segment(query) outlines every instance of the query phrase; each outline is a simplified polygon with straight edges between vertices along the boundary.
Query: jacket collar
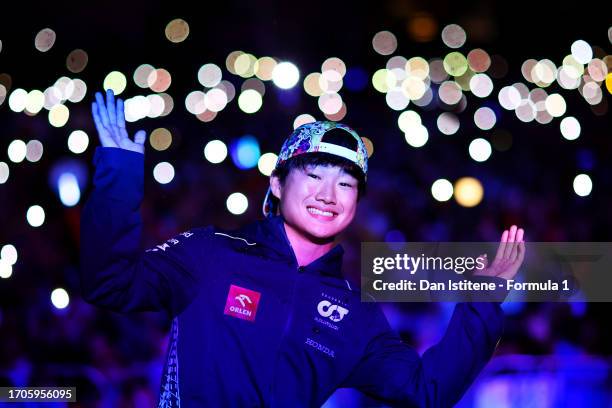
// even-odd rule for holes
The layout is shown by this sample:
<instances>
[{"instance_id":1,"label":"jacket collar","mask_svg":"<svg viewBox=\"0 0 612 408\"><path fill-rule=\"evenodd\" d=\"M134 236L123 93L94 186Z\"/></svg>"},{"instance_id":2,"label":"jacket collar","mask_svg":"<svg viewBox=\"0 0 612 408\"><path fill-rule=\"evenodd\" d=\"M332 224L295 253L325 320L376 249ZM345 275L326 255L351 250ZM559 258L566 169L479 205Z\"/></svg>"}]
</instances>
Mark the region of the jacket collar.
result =
<instances>
[{"instance_id":1,"label":"jacket collar","mask_svg":"<svg viewBox=\"0 0 612 408\"><path fill-rule=\"evenodd\" d=\"M249 249L262 251L266 256L271 257L278 258L292 265L297 269L298 265L294 251L286 234L283 217L279 215L273 215L247 225L239 231L248 241L256 244ZM334 276L342 278L342 274L341 269L344 250L340 244L338 244L325 254L304 267L304 271Z\"/></svg>"}]
</instances>

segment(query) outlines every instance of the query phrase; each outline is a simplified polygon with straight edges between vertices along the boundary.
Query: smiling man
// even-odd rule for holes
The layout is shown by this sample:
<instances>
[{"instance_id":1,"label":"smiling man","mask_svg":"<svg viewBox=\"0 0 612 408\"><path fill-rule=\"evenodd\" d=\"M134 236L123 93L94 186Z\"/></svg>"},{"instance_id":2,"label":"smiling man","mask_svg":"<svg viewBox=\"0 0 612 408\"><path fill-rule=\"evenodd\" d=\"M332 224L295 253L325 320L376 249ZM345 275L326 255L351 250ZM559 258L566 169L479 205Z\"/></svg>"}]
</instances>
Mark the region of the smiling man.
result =
<instances>
[{"instance_id":1,"label":"smiling man","mask_svg":"<svg viewBox=\"0 0 612 408\"><path fill-rule=\"evenodd\" d=\"M141 222L138 211L143 198L145 133L138 131L131 141L125 128L123 105L109 90L105 99L98 93L91 109L102 146L96 149L94 186L83 211L81 225L81 279L83 295L90 303L121 312L145 310L167 311L173 318L167 360L162 378L159 407L319 407L339 387L353 387L387 404L406 406L451 406L458 401L492 355L503 330L503 313L498 303L458 303L444 338L421 356L390 328L377 303L361 303L360 293L345 280L341 270L343 249L335 239L353 221L358 201L365 192L368 154L361 138L351 128L335 122L315 122L298 127L283 144L264 204L265 218L234 231L225 231L212 226L190 229L144 252L139 249ZM502 234L503 248L489 267L480 274L513 279L524 257L523 231L514 227Z\"/></svg>"}]
</instances>

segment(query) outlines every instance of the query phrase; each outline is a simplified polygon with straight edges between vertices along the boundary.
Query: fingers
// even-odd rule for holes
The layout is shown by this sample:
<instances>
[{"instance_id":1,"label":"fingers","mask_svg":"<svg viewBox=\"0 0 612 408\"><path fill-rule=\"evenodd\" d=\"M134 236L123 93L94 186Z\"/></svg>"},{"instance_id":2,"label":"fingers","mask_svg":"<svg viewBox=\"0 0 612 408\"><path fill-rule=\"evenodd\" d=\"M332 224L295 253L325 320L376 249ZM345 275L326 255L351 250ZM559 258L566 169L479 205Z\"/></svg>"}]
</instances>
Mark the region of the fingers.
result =
<instances>
[{"instance_id":1,"label":"fingers","mask_svg":"<svg viewBox=\"0 0 612 408\"><path fill-rule=\"evenodd\" d=\"M510 256L510 260L513 262L517 261L518 259L520 243L523 243L524 231L521 227L517 231L514 248L512 253ZM523 249L524 247L524 242L523 244Z\"/></svg>"},{"instance_id":2,"label":"fingers","mask_svg":"<svg viewBox=\"0 0 612 408\"><path fill-rule=\"evenodd\" d=\"M506 246L504 254L504 258L509 259L512 257L512 254L515 249L515 241L516 237L517 229L516 225L512 225L509 231L508 238L508 243Z\"/></svg>"},{"instance_id":3,"label":"fingers","mask_svg":"<svg viewBox=\"0 0 612 408\"><path fill-rule=\"evenodd\" d=\"M496 253L496 255L493 262L499 262L504 257L505 249L507 245L508 237L508 231L504 230L502 234L500 244Z\"/></svg>"},{"instance_id":4,"label":"fingers","mask_svg":"<svg viewBox=\"0 0 612 408\"><path fill-rule=\"evenodd\" d=\"M96 92L95 97L97 104L98 111L99 115L102 125L108 129L109 127L110 129L110 123L108 114L102 94L100 92Z\"/></svg>"},{"instance_id":5,"label":"fingers","mask_svg":"<svg viewBox=\"0 0 612 408\"><path fill-rule=\"evenodd\" d=\"M113 91L109 88L106 92L106 104L108 112L109 121L111 126L116 126L117 124L116 116L115 99Z\"/></svg>"},{"instance_id":6,"label":"fingers","mask_svg":"<svg viewBox=\"0 0 612 408\"><path fill-rule=\"evenodd\" d=\"M103 129L102 130L102 125L100 116L98 110L97 104L96 102L92 102L92 104L91 108L95 126L99 134L100 133L101 133Z\"/></svg>"},{"instance_id":7,"label":"fingers","mask_svg":"<svg viewBox=\"0 0 612 408\"><path fill-rule=\"evenodd\" d=\"M136 132L134 139L135 143L142 145L144 145L144 144L146 140L146 132L143 130L138 130L140 131Z\"/></svg>"},{"instance_id":8,"label":"fingers","mask_svg":"<svg viewBox=\"0 0 612 408\"><path fill-rule=\"evenodd\" d=\"M125 129L126 126L125 121L124 101L121 99L117 99L116 117L116 121L117 125L120 129Z\"/></svg>"}]
</instances>

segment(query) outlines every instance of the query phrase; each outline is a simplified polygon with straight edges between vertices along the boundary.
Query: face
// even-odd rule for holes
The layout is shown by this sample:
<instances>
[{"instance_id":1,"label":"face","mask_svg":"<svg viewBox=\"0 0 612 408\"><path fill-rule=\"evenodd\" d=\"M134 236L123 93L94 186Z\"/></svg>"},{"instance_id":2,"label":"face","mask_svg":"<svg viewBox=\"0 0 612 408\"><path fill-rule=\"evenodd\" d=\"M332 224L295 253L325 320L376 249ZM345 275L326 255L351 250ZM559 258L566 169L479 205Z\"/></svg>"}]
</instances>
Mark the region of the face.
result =
<instances>
[{"instance_id":1,"label":"face","mask_svg":"<svg viewBox=\"0 0 612 408\"><path fill-rule=\"evenodd\" d=\"M332 239L346 228L352 221L356 212L358 192L358 183L357 179L345 172L338 166L318 166L309 166L304 169L292 169L281 186L278 177L271 177L271 184L272 192L280 201L280 210L288 226L311 240L319 240Z\"/></svg>"}]
</instances>

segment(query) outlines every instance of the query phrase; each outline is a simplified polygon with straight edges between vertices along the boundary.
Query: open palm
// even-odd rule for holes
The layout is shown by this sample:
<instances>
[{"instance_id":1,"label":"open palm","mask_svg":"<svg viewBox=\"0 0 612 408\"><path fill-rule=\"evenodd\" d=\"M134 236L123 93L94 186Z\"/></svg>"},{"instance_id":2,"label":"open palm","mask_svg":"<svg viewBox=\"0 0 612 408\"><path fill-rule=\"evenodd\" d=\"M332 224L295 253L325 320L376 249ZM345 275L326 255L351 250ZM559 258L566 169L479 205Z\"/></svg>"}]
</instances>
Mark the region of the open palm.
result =
<instances>
[{"instance_id":1,"label":"open palm","mask_svg":"<svg viewBox=\"0 0 612 408\"><path fill-rule=\"evenodd\" d=\"M103 147L114 147L132 151L144 154L145 149L144 145L146 138L146 132L140 129L134 136L134 140L131 140L127 132L125 123L124 104L123 99L117 99L116 104L113 90L106 90L106 104L101 92L96 92L95 97L96 101L92 102L92 114L100 142Z\"/></svg>"},{"instance_id":2,"label":"open palm","mask_svg":"<svg viewBox=\"0 0 612 408\"><path fill-rule=\"evenodd\" d=\"M493 276L506 279L506 280L513 279L517 273L524 260L525 253L524 230L514 225L508 230L505 230L502 234L501 241L494 260L489 266L485 256L485 268L474 273L474 275Z\"/></svg>"}]
</instances>

